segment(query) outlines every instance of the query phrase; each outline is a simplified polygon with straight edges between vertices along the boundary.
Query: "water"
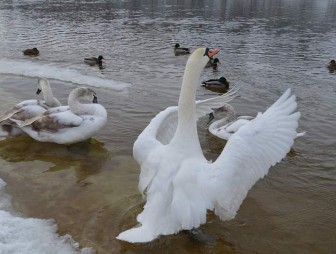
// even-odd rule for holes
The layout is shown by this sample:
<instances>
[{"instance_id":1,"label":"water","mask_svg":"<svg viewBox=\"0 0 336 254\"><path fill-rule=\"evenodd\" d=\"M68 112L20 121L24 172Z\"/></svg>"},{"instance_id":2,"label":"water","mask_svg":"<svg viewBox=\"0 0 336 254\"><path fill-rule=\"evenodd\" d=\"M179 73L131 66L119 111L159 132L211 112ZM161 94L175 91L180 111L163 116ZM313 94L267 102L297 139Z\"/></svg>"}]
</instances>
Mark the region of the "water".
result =
<instances>
[{"instance_id":1,"label":"water","mask_svg":"<svg viewBox=\"0 0 336 254\"><path fill-rule=\"evenodd\" d=\"M332 0L293 0L163 1L112 1L104 0L70 1L36 0L16 1L2 0L0 4L0 112L25 99L36 98L35 91L38 76L43 75L49 79L55 95L65 105L69 91L80 85L92 85L98 94L98 100L108 110L108 122L105 128L90 141L68 147L54 144L42 144L25 137L0 141L0 176L8 185L1 190L2 203L10 197L10 209L1 203L1 212L11 213L20 218L54 219L54 222L41 220L41 231L50 233L55 244L62 242L73 251L89 251L85 247L91 247L98 253L332 253L336 246L336 202L335 197L336 163L335 114L336 75L328 71L326 64L336 57L336 2ZM296 140L292 152L263 179L258 182L249 193L234 221L222 222L210 212L207 223L200 228L209 236L202 240L184 233L162 237L148 244L128 244L114 239L120 232L135 225L135 217L142 210L143 201L137 189L139 168L132 156L132 146L135 139L153 117L168 106L176 105L186 60L185 56L174 57L173 46L177 42L192 49L202 46L215 47L221 50L218 56L222 62L217 73L208 68L202 73L201 80L225 76L234 85L240 86L240 97L231 102L241 115L255 114L266 109L289 86L296 95L301 113L299 131L307 131L307 136ZM206 131L206 118L199 123L199 135L207 158L215 160L225 143L211 136ZM104 55L103 70L83 64L83 57ZM41 51L38 57L23 56L21 50L36 47ZM197 99L209 98L215 94L200 87L197 90ZM65 240L66 235L71 235L73 241ZM79 243L79 249L72 248L75 242ZM56 224L59 237L55 236ZM23 253L17 246L16 253Z\"/></svg>"}]
</instances>

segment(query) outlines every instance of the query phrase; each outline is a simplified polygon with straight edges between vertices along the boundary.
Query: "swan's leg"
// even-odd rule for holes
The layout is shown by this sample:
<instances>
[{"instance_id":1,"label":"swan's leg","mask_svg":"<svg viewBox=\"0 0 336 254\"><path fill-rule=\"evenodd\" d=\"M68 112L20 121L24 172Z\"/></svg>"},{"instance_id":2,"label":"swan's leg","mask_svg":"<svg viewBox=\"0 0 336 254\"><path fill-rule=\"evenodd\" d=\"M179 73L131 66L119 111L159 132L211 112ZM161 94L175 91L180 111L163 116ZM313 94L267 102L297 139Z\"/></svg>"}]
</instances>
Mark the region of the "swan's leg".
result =
<instances>
[{"instance_id":1,"label":"swan's leg","mask_svg":"<svg viewBox=\"0 0 336 254\"><path fill-rule=\"evenodd\" d=\"M195 241L203 244L210 245L214 243L216 239L215 238L215 237L209 234L204 232L204 231L199 228L193 228L195 229L187 230L182 230L183 233L187 234L189 238L193 241Z\"/></svg>"}]
</instances>

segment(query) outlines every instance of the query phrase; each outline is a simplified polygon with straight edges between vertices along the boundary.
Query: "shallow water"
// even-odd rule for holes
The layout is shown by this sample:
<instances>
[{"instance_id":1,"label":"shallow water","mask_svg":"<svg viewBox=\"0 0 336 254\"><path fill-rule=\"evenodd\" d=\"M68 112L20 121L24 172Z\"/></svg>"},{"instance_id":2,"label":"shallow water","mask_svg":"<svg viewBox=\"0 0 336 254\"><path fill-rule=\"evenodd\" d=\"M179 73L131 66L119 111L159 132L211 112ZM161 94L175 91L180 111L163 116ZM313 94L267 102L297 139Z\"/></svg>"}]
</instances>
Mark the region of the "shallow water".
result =
<instances>
[{"instance_id":1,"label":"shallow water","mask_svg":"<svg viewBox=\"0 0 336 254\"><path fill-rule=\"evenodd\" d=\"M27 217L54 218L60 235L69 234L83 247L93 247L97 253L333 253L336 246L336 202L335 197L336 163L335 114L336 75L328 71L326 64L336 56L336 2L324 0L214 1L136 1L54 1L40 0L12 1L6 0L0 6L0 112L25 99L36 98L35 91L38 75L49 77L55 95L65 104L70 91L81 84L95 86L99 101L108 110L108 124L90 141L70 146L39 143L27 137L0 140L0 177L7 182L6 192L11 195L14 209ZM296 95L302 115L299 130L308 132L305 137L297 139L290 154L280 163L271 169L269 174L252 188L234 220L223 223L210 212L207 223L201 227L205 240L182 232L176 235L162 237L148 244L128 244L114 239L120 232L135 225L135 217L142 210L143 201L137 189L139 168L132 156L132 143L153 117L168 106L176 105L186 60L185 56L174 57L173 46L176 42L193 49L200 46L216 47L221 50L218 56L222 62L217 73L207 68L202 74L202 80L224 76L234 85L240 86L240 97L231 102L240 114L245 115L263 111L289 86ZM199 135L207 158L215 160L225 143L207 134L205 118L199 123ZM104 55L104 70L83 64L83 57ZM35 46L41 51L38 57L23 56L21 50ZM209 98L217 94L199 87L197 93L197 99Z\"/></svg>"}]
</instances>

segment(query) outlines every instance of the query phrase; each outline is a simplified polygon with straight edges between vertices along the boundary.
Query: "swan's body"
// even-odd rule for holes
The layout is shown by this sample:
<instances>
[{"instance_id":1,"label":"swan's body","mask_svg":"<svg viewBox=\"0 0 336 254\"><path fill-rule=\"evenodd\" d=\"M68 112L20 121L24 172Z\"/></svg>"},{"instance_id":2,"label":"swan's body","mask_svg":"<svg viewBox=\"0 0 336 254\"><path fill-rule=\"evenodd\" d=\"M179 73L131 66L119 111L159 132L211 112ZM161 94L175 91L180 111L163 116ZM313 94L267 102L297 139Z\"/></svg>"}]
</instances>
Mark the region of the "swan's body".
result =
<instances>
[{"instance_id":1,"label":"swan's body","mask_svg":"<svg viewBox=\"0 0 336 254\"><path fill-rule=\"evenodd\" d=\"M52 142L60 144L70 144L86 140L90 138L105 125L107 118L107 113L104 107L98 104L85 104L79 102L79 98L92 98L94 103L97 103L94 90L87 88L75 88L70 94L68 100L69 106L63 106L54 108L44 112L44 113L26 121L17 123L22 130L34 139L41 142Z\"/></svg>"},{"instance_id":2,"label":"swan's body","mask_svg":"<svg viewBox=\"0 0 336 254\"><path fill-rule=\"evenodd\" d=\"M55 107L61 106L61 104L53 95L49 82L43 78L38 79L38 88L36 93L38 94L42 91L43 96L45 100L29 100L23 101L14 106L5 113L0 119L0 136L5 137L12 136L16 136L24 134L24 133L12 120L24 121L28 119L32 118L44 112L48 109Z\"/></svg>"},{"instance_id":3,"label":"swan's body","mask_svg":"<svg viewBox=\"0 0 336 254\"><path fill-rule=\"evenodd\" d=\"M175 44L174 48L174 52L176 56L179 55L191 54L190 53L190 49L188 48L179 47L181 46L177 43L178 44Z\"/></svg>"},{"instance_id":4,"label":"swan's body","mask_svg":"<svg viewBox=\"0 0 336 254\"><path fill-rule=\"evenodd\" d=\"M214 110L216 111L223 110L226 112L226 116L223 118L219 120L215 121L211 124L210 125L208 129L211 134L225 140L227 140L243 126L247 124L252 120L256 118L253 116L241 116L237 117L236 114L235 110L233 106L227 103L222 107L221 108ZM304 136L306 132L300 132L302 133L297 133L296 137ZM213 114L212 116L212 120L214 118Z\"/></svg>"},{"instance_id":5,"label":"swan's body","mask_svg":"<svg viewBox=\"0 0 336 254\"><path fill-rule=\"evenodd\" d=\"M295 96L291 96L289 90L263 114L259 114L256 120L243 127L230 139L222 153L214 163L207 161L203 154L199 141L197 131L197 113L195 99L196 87L202 70L210 57L216 54L218 50L209 51L205 49L197 49L188 59L183 80L178 107L178 122L176 131L165 125L169 119L171 107L156 116L138 137L133 148L134 157L141 166L139 189L146 196L147 200L142 213L137 216L139 226L123 232L116 237L118 239L130 242L146 242L151 241L161 235L174 234L183 229L197 228L206 221L207 210L213 210L223 220L233 219L239 207L246 196L248 191L258 179L267 174L269 168L285 157L293 143L300 113L293 113L296 108ZM260 129L261 124L265 127Z\"/></svg>"}]
</instances>

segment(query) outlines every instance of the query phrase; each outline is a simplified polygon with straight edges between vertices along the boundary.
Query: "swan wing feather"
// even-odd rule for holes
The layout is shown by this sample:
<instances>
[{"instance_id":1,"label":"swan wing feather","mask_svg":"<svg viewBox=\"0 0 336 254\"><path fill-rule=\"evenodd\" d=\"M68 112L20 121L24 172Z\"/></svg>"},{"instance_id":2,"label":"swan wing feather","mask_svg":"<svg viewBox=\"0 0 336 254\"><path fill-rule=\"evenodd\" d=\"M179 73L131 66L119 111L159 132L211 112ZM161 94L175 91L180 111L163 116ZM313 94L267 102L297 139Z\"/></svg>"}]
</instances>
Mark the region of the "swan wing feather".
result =
<instances>
[{"instance_id":1,"label":"swan wing feather","mask_svg":"<svg viewBox=\"0 0 336 254\"><path fill-rule=\"evenodd\" d=\"M62 106L60 107L51 109L35 117L26 120L20 123L17 122L20 127L26 127L30 126L33 130L44 131L54 131L58 129L78 126L82 123L83 119L82 117L75 115L77 114L72 113L68 106Z\"/></svg>"},{"instance_id":2,"label":"swan wing feather","mask_svg":"<svg viewBox=\"0 0 336 254\"><path fill-rule=\"evenodd\" d=\"M133 153L134 157L140 165L152 150L153 150L159 145L165 145L169 144L176 131L178 120L178 106L171 106L164 110L154 117L148 125L138 137L134 144L133 149ZM226 103L230 101L236 97L239 89L235 87L226 93L226 94L212 98L204 100L200 100L196 101L196 109L197 119L205 116L213 111L213 109L221 107Z\"/></svg>"},{"instance_id":3,"label":"swan wing feather","mask_svg":"<svg viewBox=\"0 0 336 254\"><path fill-rule=\"evenodd\" d=\"M196 101L196 111L197 117L198 119L209 114L213 112L213 109L219 108L223 106L224 104L229 102L233 99L238 96L238 94L239 88L235 87L231 89L226 93L220 96L203 100Z\"/></svg>"},{"instance_id":4,"label":"swan wing feather","mask_svg":"<svg viewBox=\"0 0 336 254\"><path fill-rule=\"evenodd\" d=\"M204 170L200 179L207 179L207 181L203 181L204 187L212 199L214 212L223 220L228 220L234 218L238 209L245 198L248 192L257 181L268 173L269 168L282 160L289 151L297 134L296 130L300 113L296 111L297 104L295 100L295 96L291 94L290 88L263 114L259 113L256 118L240 128L234 135L232 135L218 159L211 165L211 170Z\"/></svg>"}]
</instances>

